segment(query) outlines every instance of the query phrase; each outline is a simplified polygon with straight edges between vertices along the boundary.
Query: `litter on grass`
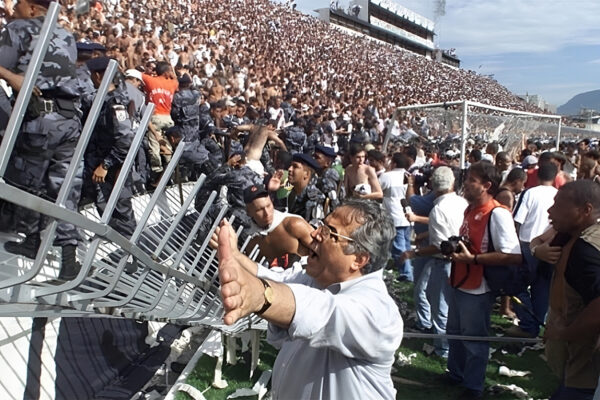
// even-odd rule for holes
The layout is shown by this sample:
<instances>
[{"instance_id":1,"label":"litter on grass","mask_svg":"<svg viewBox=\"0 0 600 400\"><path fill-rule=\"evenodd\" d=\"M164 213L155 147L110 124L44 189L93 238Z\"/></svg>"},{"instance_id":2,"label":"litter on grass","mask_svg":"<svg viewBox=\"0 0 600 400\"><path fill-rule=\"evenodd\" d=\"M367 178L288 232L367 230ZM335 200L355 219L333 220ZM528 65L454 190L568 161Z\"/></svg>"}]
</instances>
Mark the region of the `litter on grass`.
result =
<instances>
[{"instance_id":1,"label":"litter on grass","mask_svg":"<svg viewBox=\"0 0 600 400\"><path fill-rule=\"evenodd\" d=\"M406 356L402 353L398 353L397 357L398 357L396 364L398 366L402 366L411 365L412 361L412 359L417 357L417 353L411 353L410 355Z\"/></svg>"},{"instance_id":2,"label":"litter on grass","mask_svg":"<svg viewBox=\"0 0 600 400\"><path fill-rule=\"evenodd\" d=\"M493 394L500 394L509 393L514 396L515 399L529 399L528 393L522 388L513 384L509 385L497 384L489 388L489 391Z\"/></svg>"},{"instance_id":3,"label":"litter on grass","mask_svg":"<svg viewBox=\"0 0 600 400\"><path fill-rule=\"evenodd\" d=\"M240 397L245 397L254 396L258 395L258 400L261 400L267 392L267 385L270 379L272 374L272 370L267 370L262 373L259 379L252 388L242 388L238 389L233 393L228 396L227 399L232 399Z\"/></svg>"},{"instance_id":4,"label":"litter on grass","mask_svg":"<svg viewBox=\"0 0 600 400\"><path fill-rule=\"evenodd\" d=\"M435 351L435 347L427 343L424 343L423 346L422 350L429 356Z\"/></svg>"},{"instance_id":5,"label":"litter on grass","mask_svg":"<svg viewBox=\"0 0 600 400\"><path fill-rule=\"evenodd\" d=\"M500 366L499 369L499 374L503 376L512 377L522 377L531 374L531 371L520 371L507 368L509 367L504 366Z\"/></svg>"}]
</instances>

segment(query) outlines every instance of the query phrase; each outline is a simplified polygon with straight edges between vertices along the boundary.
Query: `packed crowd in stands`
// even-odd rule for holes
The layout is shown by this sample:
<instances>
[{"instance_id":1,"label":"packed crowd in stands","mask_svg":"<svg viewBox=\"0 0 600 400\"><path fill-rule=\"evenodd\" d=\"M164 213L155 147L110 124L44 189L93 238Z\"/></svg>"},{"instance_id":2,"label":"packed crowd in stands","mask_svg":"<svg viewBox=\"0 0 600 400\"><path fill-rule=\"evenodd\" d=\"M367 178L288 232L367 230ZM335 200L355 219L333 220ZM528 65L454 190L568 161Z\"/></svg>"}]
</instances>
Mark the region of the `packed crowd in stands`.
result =
<instances>
[{"instance_id":1,"label":"packed crowd in stands","mask_svg":"<svg viewBox=\"0 0 600 400\"><path fill-rule=\"evenodd\" d=\"M263 108L273 94L293 94L299 109L308 106L311 113L316 113L316 108L329 109L339 114L350 111L353 118L360 118L361 111L371 104L376 105L383 119L388 117L395 105L449 101L465 99L520 110L537 111L494 81L474 73L452 68L391 46L344 34L310 16L264 0L218 2L163 2L109 1L92 7L90 13L76 17L72 10L62 22L76 33L78 41L87 40L102 44L107 48L107 55L117 59L122 69L141 68L151 72L157 61L167 60L175 67L181 67L178 73L188 72L211 102L244 96L247 101L254 96ZM214 84L223 88L209 92Z\"/></svg>"},{"instance_id":2,"label":"packed crowd in stands","mask_svg":"<svg viewBox=\"0 0 600 400\"><path fill-rule=\"evenodd\" d=\"M325 216L349 198L382 203L396 229L388 268L397 270L398 280L415 282L416 329L429 333L488 336L490 308L497 294L516 295L524 306L518 307L503 298L501 312L520 321L507 335L535 338L547 317L548 360L564 382L552 399L591 399L598 379L598 326L589 320L590 307L596 307L600 296L600 233L596 232L600 203L600 154L588 139L556 146L552 141L525 140L517 155L503 150L498 142L480 139L467 142L467 161L461 166L457 143L444 137L457 132L452 127L428 124L426 113L408 112L392 118L397 106L466 99L516 110L539 112L487 77L446 66L397 48L339 32L328 25L288 7L263 0L212 1L148 1L112 0L91 3L89 12L76 16L73 1L60 14L64 43L69 49L59 63L78 69L71 75L63 68L64 78L74 82L47 87L44 65L39 95L44 108L26 117L25 134L35 121L57 113L70 122L86 115L112 58L119 67L84 157L85 167L67 207L94 203L103 212L148 101L155 105L149 128L109 224L129 238L136 226L130 197L154 190L179 146L183 146L177 176L165 177L175 184L207 176L195 202L200 211L215 191L217 196L199 233L207 232L225 203L257 246L267 266L287 268L310 253L311 237L357 242L322 223ZM489 343L435 339L435 353L449 360L446 383L464 385L463 399L482 397ZM6 178L11 184L53 198L62 175L52 165L68 165L70 158L42 160L32 156L38 147L18 140ZM6 251L35 258L43 225L38 215L24 214L3 226L26 235L23 241L6 243ZM78 234L58 225L56 245L63 248L61 279L70 280L80 271L74 253ZM483 265L500 268L515 264L524 265L529 274L521 279L522 288L495 288L499 278L486 275ZM1 60L0 77L17 92L21 81L13 75L24 72L21 58ZM80 128L74 125L60 133L71 132L65 148L71 155ZM17 48L4 35L3 52ZM581 329L591 332L591 338L577 338ZM583 359L584 351L594 355L593 360ZM383 146L386 134L392 138L388 147ZM56 150L45 144L43 155ZM561 350L577 350L566 358ZM36 170L41 180L29 176ZM13 18L24 18L20 9Z\"/></svg>"}]
</instances>

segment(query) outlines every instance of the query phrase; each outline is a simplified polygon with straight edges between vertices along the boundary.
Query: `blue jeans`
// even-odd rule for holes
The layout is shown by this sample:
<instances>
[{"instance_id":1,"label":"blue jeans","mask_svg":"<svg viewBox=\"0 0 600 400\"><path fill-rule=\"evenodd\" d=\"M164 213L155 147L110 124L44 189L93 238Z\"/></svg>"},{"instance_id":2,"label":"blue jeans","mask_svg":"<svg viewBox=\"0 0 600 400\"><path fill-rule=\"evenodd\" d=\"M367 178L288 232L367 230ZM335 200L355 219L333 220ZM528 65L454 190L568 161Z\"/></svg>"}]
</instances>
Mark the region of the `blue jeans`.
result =
<instances>
[{"instance_id":1,"label":"blue jeans","mask_svg":"<svg viewBox=\"0 0 600 400\"><path fill-rule=\"evenodd\" d=\"M523 302L523 306L519 305L515 305L514 309L520 321L519 325L521 329L535 336L539 335L540 324L536 319L544 323L547 314L549 303L549 294L553 267L549 264L541 261L534 257L531 253L528 242L521 242L521 250L523 255L524 263L527 263L530 270L535 271L529 290L516 296ZM526 307L535 314L535 318L527 311L522 307Z\"/></svg>"},{"instance_id":2,"label":"blue jeans","mask_svg":"<svg viewBox=\"0 0 600 400\"><path fill-rule=\"evenodd\" d=\"M403 252L411 249L410 237L411 235L411 229L410 225L405 227L396 227L396 235L393 242L392 255L395 261L395 264L398 269L400 277L406 278L409 281L413 281L413 271L411 263L408 259L402 263L400 261L400 257Z\"/></svg>"},{"instance_id":3,"label":"blue jeans","mask_svg":"<svg viewBox=\"0 0 600 400\"><path fill-rule=\"evenodd\" d=\"M448 335L487 336L490 324L490 316L494 297L490 292L479 295L468 294L457 289L451 288L448 298L448 304L449 308L446 329ZM482 393L484 388L485 374L489 356L489 342L457 340L449 340L449 350L447 366L451 377L461 383L464 387Z\"/></svg>"},{"instance_id":4,"label":"blue jeans","mask_svg":"<svg viewBox=\"0 0 600 400\"><path fill-rule=\"evenodd\" d=\"M432 327L431 314L431 309L427 294L428 283L430 278L431 266L428 262L431 258L429 257L416 257L412 262L414 277L414 289L413 296L415 304L416 318L416 323L419 329L428 329Z\"/></svg>"},{"instance_id":5,"label":"blue jeans","mask_svg":"<svg viewBox=\"0 0 600 400\"><path fill-rule=\"evenodd\" d=\"M435 334L446 334L448 311L448 305L447 301L452 289L449 283L450 270L451 266L451 262L443 259L433 257L428 261L431 271L427 291L427 295L431 309L431 319ZM442 357L447 357L448 353L448 341L445 339L434 339L435 350L436 354Z\"/></svg>"}]
</instances>

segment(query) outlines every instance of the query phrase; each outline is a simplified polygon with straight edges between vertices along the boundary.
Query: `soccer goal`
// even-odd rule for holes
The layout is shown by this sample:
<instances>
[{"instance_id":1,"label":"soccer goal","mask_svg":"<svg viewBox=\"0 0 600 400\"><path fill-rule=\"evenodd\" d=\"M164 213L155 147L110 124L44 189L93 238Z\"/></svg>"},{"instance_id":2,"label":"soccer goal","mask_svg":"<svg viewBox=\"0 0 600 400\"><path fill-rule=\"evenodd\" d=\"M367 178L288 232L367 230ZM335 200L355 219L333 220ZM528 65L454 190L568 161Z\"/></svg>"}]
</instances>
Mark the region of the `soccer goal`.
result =
<instances>
[{"instance_id":1,"label":"soccer goal","mask_svg":"<svg viewBox=\"0 0 600 400\"><path fill-rule=\"evenodd\" d=\"M465 100L460 101L398 107L389 123L388 130L384 143L384 150L396 138L408 140L412 137L419 136L429 142L440 143L445 142L449 144L459 142L460 159L461 165L465 165L465 151L466 143L470 139L488 142L496 141L502 146L503 150L512 153L520 151L524 140L529 138L533 138L547 142L552 142L554 147L558 148L561 138L561 116L526 112L492 106L480 103Z\"/></svg>"}]
</instances>

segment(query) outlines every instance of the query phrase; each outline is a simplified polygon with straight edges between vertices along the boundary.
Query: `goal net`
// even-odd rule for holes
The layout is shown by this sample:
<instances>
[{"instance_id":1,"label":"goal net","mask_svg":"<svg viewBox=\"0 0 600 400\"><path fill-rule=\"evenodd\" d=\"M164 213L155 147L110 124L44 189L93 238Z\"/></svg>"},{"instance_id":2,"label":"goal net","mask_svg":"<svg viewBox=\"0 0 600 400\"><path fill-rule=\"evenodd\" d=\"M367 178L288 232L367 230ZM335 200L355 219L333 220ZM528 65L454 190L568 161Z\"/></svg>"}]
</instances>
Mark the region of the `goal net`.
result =
<instances>
[{"instance_id":1,"label":"goal net","mask_svg":"<svg viewBox=\"0 0 600 400\"><path fill-rule=\"evenodd\" d=\"M522 149L524 142L529 139L541 142L546 148L556 148L556 142L571 136L580 135L581 132L570 132L561 126L561 117L554 115L536 114L489 106L483 104L466 101L407 106L397 108L389 124L384 146L391 146L395 144L409 141L413 138L420 137L426 143L436 145L440 151L455 151L461 154L461 165L464 165L465 144L470 141L477 143L497 142L503 150L508 152L513 156Z\"/></svg>"}]
</instances>

